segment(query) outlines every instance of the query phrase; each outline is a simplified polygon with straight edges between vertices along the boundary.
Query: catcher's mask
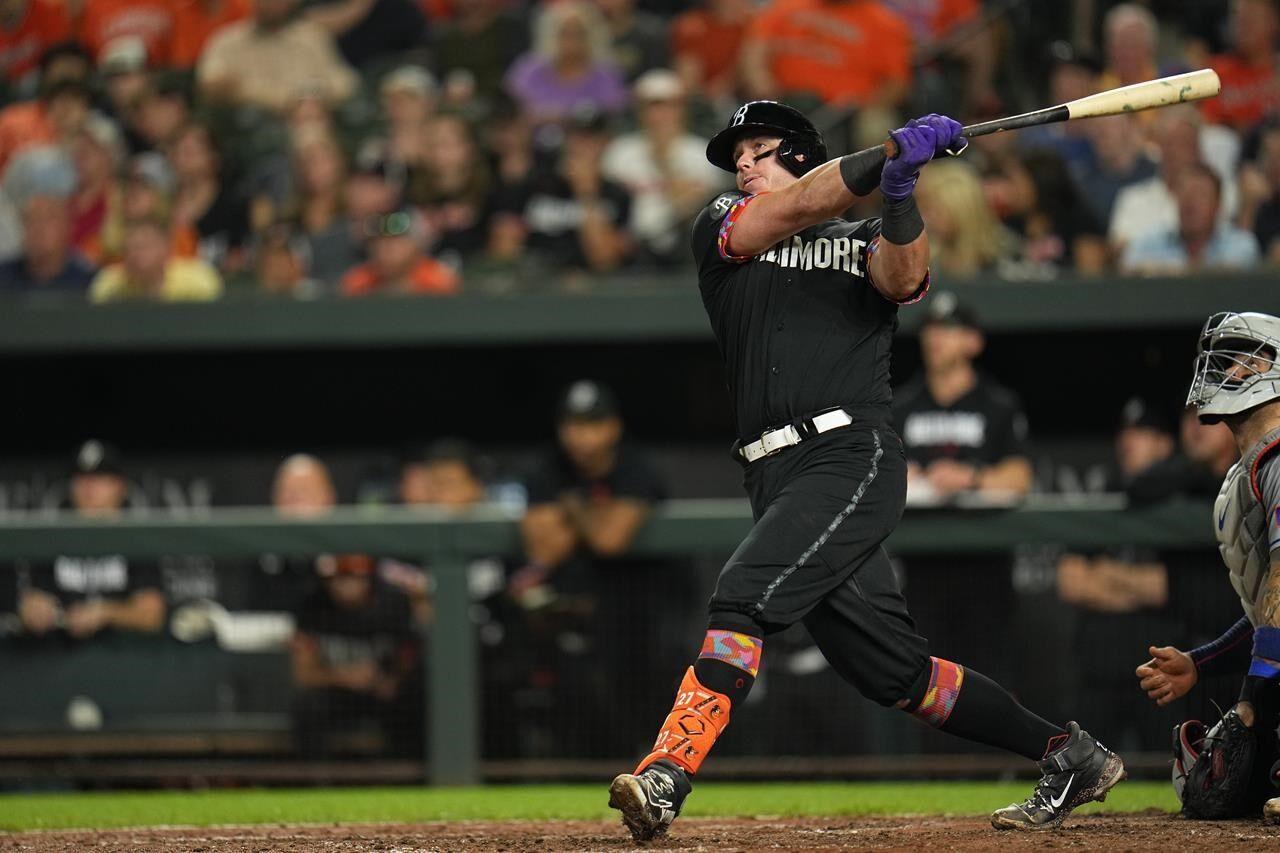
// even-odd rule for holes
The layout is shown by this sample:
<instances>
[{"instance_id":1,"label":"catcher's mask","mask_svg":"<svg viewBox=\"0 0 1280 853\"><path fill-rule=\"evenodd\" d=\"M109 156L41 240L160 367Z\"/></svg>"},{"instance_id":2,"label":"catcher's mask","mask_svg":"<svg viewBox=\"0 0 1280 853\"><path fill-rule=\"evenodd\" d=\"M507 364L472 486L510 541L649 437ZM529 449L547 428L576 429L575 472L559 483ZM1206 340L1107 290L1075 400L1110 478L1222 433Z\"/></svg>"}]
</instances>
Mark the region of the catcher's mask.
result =
<instances>
[{"instance_id":1,"label":"catcher's mask","mask_svg":"<svg viewBox=\"0 0 1280 853\"><path fill-rule=\"evenodd\" d=\"M1197 409L1200 420L1205 423L1217 423L1227 416L1242 413L1280 397L1280 367L1276 364L1280 350L1280 319L1266 314L1222 312L1209 317L1201 334L1193 378L1186 402Z\"/></svg>"},{"instance_id":2,"label":"catcher's mask","mask_svg":"<svg viewBox=\"0 0 1280 853\"><path fill-rule=\"evenodd\" d=\"M706 151L707 158L714 166L735 174L734 146L743 137L764 135L781 137L781 141L775 149L762 155L775 154L786 169L798 177L827 161L828 157L827 149L822 137L813 124L798 110L781 103L760 100L748 102L740 107L731 118L728 126L711 138Z\"/></svg>"}]
</instances>

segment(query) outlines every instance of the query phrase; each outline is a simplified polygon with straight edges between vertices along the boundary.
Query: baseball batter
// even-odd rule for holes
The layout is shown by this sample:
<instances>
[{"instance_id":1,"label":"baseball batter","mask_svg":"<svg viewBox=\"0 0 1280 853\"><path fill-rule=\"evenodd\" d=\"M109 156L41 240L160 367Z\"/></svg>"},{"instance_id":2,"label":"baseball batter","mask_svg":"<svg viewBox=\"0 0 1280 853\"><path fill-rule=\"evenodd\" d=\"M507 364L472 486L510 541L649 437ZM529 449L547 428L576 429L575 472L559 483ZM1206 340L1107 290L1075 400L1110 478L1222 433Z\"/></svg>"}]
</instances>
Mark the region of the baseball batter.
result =
<instances>
[{"instance_id":1,"label":"baseball batter","mask_svg":"<svg viewBox=\"0 0 1280 853\"><path fill-rule=\"evenodd\" d=\"M928 242L913 194L920 168L944 151L958 152L965 144L960 123L936 114L913 120L891 134L900 152L886 163L864 152L828 162L824 141L806 116L783 104L758 100L743 105L707 146L709 162L735 174L737 190L717 195L695 219L692 242L703 300L725 362L738 433L734 454L742 466L756 524L720 573L701 652L686 673L651 753L611 783L610 802L638 841L663 834L679 813L697 771L757 677L766 636L801 620L834 669L866 696L955 735L1015 752L1039 762L1043 777L1029 798L992 814L996 828L1033 830L1056 826L1079 804L1100 799L1126 775L1121 760L1073 722L1061 728L1025 709L1004 689L977 671L929 654L928 642L918 634L882 544L903 513L907 470L901 442L891 428L889 359L898 306L919 301L928 289ZM884 197L883 218L848 222L839 215L878 185Z\"/></svg>"},{"instance_id":2,"label":"baseball batter","mask_svg":"<svg viewBox=\"0 0 1280 853\"><path fill-rule=\"evenodd\" d=\"M1227 473L1214 506L1214 529L1231 584L1240 597L1245 615L1215 641L1187 652L1169 646L1149 648L1152 658L1135 670L1142 688L1161 706L1185 695L1203 674L1247 668L1238 703L1227 713L1214 732L1207 733L1197 721L1174 728L1174 782L1188 817L1211 819L1255 815L1260 804L1264 819L1280 823L1280 800L1270 782L1280 765L1273 764L1280 755L1276 732L1280 717L1280 531L1280 318L1258 313L1222 313L1210 317L1201 334L1195 371L1187 402L1205 423L1226 423L1236 439L1242 457Z\"/></svg>"}]
</instances>

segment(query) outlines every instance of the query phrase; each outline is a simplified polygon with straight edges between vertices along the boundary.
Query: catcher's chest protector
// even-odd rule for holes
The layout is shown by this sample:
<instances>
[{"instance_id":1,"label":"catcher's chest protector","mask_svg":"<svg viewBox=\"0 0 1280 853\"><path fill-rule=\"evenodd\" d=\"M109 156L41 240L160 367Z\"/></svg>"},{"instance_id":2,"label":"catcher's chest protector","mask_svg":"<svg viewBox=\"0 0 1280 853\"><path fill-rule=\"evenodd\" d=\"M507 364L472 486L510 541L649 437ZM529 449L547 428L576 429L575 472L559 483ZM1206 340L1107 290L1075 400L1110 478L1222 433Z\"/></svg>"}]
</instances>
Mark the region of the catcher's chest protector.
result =
<instances>
[{"instance_id":1,"label":"catcher's chest protector","mask_svg":"<svg viewBox=\"0 0 1280 853\"><path fill-rule=\"evenodd\" d=\"M1229 571L1232 585L1240 597L1244 611L1251 622L1255 622L1255 607L1262 582L1270 567L1270 550L1268 538L1268 506L1260 499L1260 485L1257 479L1258 470L1265 460L1280 448L1280 428L1266 434L1227 474L1214 505L1214 525L1220 553Z\"/></svg>"}]
</instances>

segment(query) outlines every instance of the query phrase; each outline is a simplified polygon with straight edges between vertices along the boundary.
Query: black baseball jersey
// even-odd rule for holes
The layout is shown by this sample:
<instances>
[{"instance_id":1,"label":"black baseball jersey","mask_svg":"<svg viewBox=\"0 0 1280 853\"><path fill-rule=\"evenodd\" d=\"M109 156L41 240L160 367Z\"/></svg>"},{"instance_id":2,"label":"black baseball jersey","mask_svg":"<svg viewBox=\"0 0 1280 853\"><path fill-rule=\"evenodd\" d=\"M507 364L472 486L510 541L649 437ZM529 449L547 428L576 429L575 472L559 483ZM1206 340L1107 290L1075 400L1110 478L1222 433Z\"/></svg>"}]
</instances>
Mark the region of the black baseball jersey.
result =
<instances>
[{"instance_id":1,"label":"black baseball jersey","mask_svg":"<svg viewBox=\"0 0 1280 853\"><path fill-rule=\"evenodd\" d=\"M922 376L899 388L893 406L895 427L902 439L908 460L923 465L944 458L975 465L991 465L1011 456L1027 456L1027 421L1017 397L988 376L980 374L975 387L948 407L936 403Z\"/></svg>"},{"instance_id":2,"label":"black baseball jersey","mask_svg":"<svg viewBox=\"0 0 1280 853\"><path fill-rule=\"evenodd\" d=\"M880 219L849 221L833 218L808 228L753 257L732 257L728 252L730 233L742 211L757 197L733 190L717 196L695 219L691 244L698 267L701 295L726 365L739 440L752 442L764 431L834 407L844 407L863 419L887 421L890 407L890 347L897 324L897 304L881 295L871 283L866 269L879 237ZM927 288L928 278L905 303L919 299Z\"/></svg>"}]
</instances>

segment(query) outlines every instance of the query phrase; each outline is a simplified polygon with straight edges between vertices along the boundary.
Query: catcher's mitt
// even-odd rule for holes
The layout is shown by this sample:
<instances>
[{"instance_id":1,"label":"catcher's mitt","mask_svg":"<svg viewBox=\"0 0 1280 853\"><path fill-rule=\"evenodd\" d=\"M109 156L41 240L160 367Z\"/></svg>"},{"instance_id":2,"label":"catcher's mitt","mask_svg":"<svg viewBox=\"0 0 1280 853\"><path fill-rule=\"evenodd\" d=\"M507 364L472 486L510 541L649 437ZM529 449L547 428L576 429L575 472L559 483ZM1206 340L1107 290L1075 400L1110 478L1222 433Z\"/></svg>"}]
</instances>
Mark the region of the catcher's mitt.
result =
<instances>
[{"instance_id":1,"label":"catcher's mitt","mask_svg":"<svg viewBox=\"0 0 1280 853\"><path fill-rule=\"evenodd\" d=\"M1244 725L1235 710L1231 710L1207 733L1202 723L1191 721L1174 728L1174 785L1181 795L1184 816L1194 819L1221 819L1255 815L1261 803L1255 767L1259 749L1258 737L1253 729Z\"/></svg>"}]
</instances>

